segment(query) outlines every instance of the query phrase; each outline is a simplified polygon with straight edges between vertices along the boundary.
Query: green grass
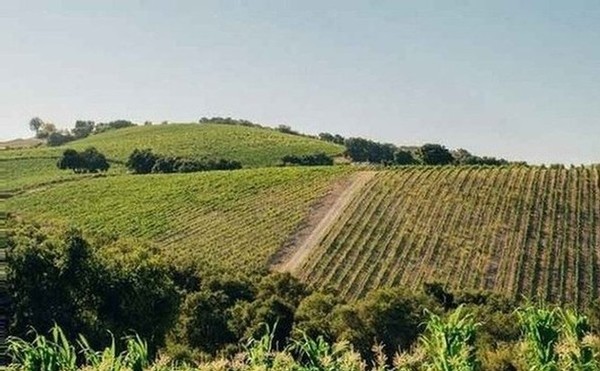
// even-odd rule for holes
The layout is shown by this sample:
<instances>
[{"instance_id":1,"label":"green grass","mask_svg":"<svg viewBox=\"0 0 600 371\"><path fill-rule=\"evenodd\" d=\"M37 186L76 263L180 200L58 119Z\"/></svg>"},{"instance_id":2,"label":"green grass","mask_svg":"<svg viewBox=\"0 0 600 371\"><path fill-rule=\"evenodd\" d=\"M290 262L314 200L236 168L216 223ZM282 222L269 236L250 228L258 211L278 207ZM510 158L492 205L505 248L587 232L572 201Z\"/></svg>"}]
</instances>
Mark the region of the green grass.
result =
<instances>
[{"instance_id":1,"label":"green grass","mask_svg":"<svg viewBox=\"0 0 600 371\"><path fill-rule=\"evenodd\" d=\"M349 167L328 167L324 168L283 168L253 169L224 172L219 171L189 174L147 175L126 175L57 184L52 187L10 198L6 202L7 209L28 220L53 225L76 225L89 232L147 239L158 243L173 262L195 262L201 269L222 270L250 273L263 269L267 261L307 214L316 199L325 194L334 181L348 173Z\"/></svg>"},{"instance_id":2,"label":"green grass","mask_svg":"<svg viewBox=\"0 0 600 371\"><path fill-rule=\"evenodd\" d=\"M293 154L300 155L324 152L330 155L342 154L344 147L312 138L285 134L272 129L218 124L170 124L168 125L142 126L110 131L53 148L47 147L0 151L0 158L49 157L58 157L65 148L84 149L92 145L105 154L109 159L124 162L134 148L150 148L161 154L199 158L203 157L222 158L239 161L246 167L259 167L276 165L284 155Z\"/></svg>"}]
</instances>

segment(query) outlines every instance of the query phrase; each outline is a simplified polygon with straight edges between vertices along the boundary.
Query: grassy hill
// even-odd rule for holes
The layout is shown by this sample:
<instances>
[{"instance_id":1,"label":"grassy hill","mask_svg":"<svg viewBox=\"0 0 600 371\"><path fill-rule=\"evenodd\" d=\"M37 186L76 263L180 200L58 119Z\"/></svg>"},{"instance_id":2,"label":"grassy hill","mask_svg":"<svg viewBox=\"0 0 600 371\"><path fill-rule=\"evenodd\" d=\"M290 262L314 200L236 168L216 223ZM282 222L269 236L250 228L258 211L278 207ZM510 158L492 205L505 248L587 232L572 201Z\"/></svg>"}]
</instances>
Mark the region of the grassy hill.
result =
<instances>
[{"instance_id":1,"label":"grassy hill","mask_svg":"<svg viewBox=\"0 0 600 371\"><path fill-rule=\"evenodd\" d=\"M0 185L1 191L16 191L59 181L89 177L89 175L77 175L56 168L56 160L66 148L83 149L92 146L97 148L109 158L113 163L110 173L121 173L125 171L122 165L134 148L150 148L161 154L197 158L223 158L240 161L244 167L263 167L277 165L283 155L294 154L299 155L323 152L333 156L341 154L345 149L341 146L311 138L287 134L271 129L234 125L212 124L168 124L170 125L141 126L109 131L95 135L57 147L43 147L0 150L0 173L6 174Z\"/></svg>"},{"instance_id":2,"label":"grassy hill","mask_svg":"<svg viewBox=\"0 0 600 371\"><path fill-rule=\"evenodd\" d=\"M247 273L256 272L266 268L266 262L307 214L315 200L325 194L335 181L348 173L347 168L331 167L327 168L278 168L184 174L154 175L125 175L57 184L51 187L11 198L6 201L6 207L21 218L51 225L73 225L81 227L87 232L140 238L157 242L172 261L194 264L203 270L224 270Z\"/></svg>"},{"instance_id":3,"label":"grassy hill","mask_svg":"<svg viewBox=\"0 0 600 371\"><path fill-rule=\"evenodd\" d=\"M124 162L135 148L150 148L161 154L197 158L207 157L216 158L223 158L240 161L245 167L260 167L276 165L284 155L293 154L300 155L324 152L330 155L340 155L344 150L343 146L307 137L287 134L271 129L235 125L213 124L171 124L167 125L141 126L109 131L52 148L47 147L0 151L0 158L58 157L65 148L84 149L93 145L111 160Z\"/></svg>"},{"instance_id":4,"label":"grassy hill","mask_svg":"<svg viewBox=\"0 0 600 371\"><path fill-rule=\"evenodd\" d=\"M345 210L299 271L304 279L319 286L334 286L347 298L360 297L373 288L392 285L402 285L417 289L424 282L440 281L453 288L491 290L514 296L538 297L550 301L575 303L582 307L600 296L600 168L547 169L535 167L491 168L461 167L413 167L395 171L382 171L364 187L361 193Z\"/></svg>"}]
</instances>

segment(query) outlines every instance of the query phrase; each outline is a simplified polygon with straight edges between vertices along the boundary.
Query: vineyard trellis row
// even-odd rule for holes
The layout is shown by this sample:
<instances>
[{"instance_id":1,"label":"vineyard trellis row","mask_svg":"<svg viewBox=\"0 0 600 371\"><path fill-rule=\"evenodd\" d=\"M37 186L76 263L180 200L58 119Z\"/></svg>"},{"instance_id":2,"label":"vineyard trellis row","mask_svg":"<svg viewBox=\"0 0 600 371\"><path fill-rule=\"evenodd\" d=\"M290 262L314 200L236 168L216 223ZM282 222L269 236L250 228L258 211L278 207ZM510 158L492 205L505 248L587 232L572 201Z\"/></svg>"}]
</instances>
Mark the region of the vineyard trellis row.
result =
<instances>
[{"instance_id":1,"label":"vineyard trellis row","mask_svg":"<svg viewBox=\"0 0 600 371\"><path fill-rule=\"evenodd\" d=\"M576 305L582 308L598 297L600 250L600 176L598 167L462 167L448 168L414 167L380 172L350 204L303 264L301 277L318 286L334 286L345 298L357 298L377 287L400 284L414 289L426 282L438 281L454 288L491 290L515 297L523 296Z\"/></svg>"}]
</instances>

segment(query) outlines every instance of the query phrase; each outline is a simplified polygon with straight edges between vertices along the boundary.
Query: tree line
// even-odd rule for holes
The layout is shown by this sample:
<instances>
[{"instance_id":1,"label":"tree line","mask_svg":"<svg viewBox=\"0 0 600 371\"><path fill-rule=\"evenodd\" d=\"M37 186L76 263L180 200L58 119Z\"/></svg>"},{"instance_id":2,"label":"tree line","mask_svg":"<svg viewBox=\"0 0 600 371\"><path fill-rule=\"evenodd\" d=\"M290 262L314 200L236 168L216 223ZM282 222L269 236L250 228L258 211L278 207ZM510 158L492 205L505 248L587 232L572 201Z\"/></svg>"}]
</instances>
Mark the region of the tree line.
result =
<instances>
[{"instance_id":1,"label":"tree line","mask_svg":"<svg viewBox=\"0 0 600 371\"><path fill-rule=\"evenodd\" d=\"M188 158L162 155L154 153L151 149L135 149L130 155L126 164L127 168L132 172L136 174L163 173L185 173L218 170L232 170L241 169L242 165L239 161L224 159L200 159L202 160Z\"/></svg>"},{"instance_id":2,"label":"tree line","mask_svg":"<svg viewBox=\"0 0 600 371\"><path fill-rule=\"evenodd\" d=\"M460 149L452 151L439 144L425 144L419 147L409 148L399 147L390 143L382 143L359 137L355 137L345 138L338 134L320 133L318 137L322 140L346 146L346 156L355 162L365 162L374 164L391 165L412 165L416 164L433 165L480 165L497 166L508 165L510 162L504 159L484 156L484 157L477 156L464 149Z\"/></svg>"},{"instance_id":3,"label":"tree line","mask_svg":"<svg viewBox=\"0 0 600 371\"><path fill-rule=\"evenodd\" d=\"M55 124L45 121L38 117L34 117L29 122L29 128L35 133L35 137L39 139L45 139L48 146L59 146L74 140L81 139L93 134L97 134L111 130L115 130L135 126L137 125L132 122L127 120L117 120L104 123L97 123L87 120L77 120L73 128L61 130L57 129Z\"/></svg>"},{"instance_id":4,"label":"tree line","mask_svg":"<svg viewBox=\"0 0 600 371\"><path fill-rule=\"evenodd\" d=\"M218 170L233 170L242 168L242 164L236 160L218 159L194 159L181 157L167 156L153 153L151 149L135 149L130 155L126 163L128 170L135 174L164 173L185 173ZM110 168L110 164L105 155L101 153L94 147L90 147L80 152L73 149L66 149L57 163L58 169L71 169L75 174L106 172Z\"/></svg>"}]
</instances>

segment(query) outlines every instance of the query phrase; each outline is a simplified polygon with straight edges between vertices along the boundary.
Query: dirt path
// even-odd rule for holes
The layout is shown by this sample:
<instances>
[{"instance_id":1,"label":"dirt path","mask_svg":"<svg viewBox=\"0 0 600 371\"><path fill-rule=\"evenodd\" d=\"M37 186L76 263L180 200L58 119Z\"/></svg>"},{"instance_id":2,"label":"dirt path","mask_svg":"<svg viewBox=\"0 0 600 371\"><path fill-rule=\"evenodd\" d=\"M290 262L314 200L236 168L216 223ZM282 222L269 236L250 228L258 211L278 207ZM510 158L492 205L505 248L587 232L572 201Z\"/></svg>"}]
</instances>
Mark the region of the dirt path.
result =
<instances>
[{"instance_id":1,"label":"dirt path","mask_svg":"<svg viewBox=\"0 0 600 371\"><path fill-rule=\"evenodd\" d=\"M375 171L362 171L353 174L344 181L335 185L332 190L313 207L308 216L290 238L276 254L272 257L270 265L273 270L281 272L288 272L295 273L302 263L313 249L322 239L330 228L341 215L353 198L376 173Z\"/></svg>"}]
</instances>

